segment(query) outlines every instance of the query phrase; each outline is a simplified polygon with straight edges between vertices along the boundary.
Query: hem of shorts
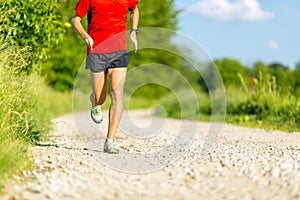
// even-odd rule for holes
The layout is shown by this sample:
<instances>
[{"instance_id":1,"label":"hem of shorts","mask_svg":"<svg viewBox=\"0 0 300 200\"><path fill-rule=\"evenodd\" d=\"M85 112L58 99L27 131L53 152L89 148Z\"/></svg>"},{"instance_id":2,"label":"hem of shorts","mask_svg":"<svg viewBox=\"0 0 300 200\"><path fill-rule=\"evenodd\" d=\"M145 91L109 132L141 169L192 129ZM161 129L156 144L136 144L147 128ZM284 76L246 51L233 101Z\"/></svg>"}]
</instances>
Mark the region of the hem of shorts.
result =
<instances>
[{"instance_id":1,"label":"hem of shorts","mask_svg":"<svg viewBox=\"0 0 300 200\"><path fill-rule=\"evenodd\" d=\"M96 54L100 55L107 54L111 54L119 52L124 52L124 54L129 52L127 51L129 50L125 49L123 50L118 50L111 52L104 52L106 53L102 52L104 53L94 52L89 52L91 53L87 52L87 55L92 54Z\"/></svg>"},{"instance_id":2,"label":"hem of shorts","mask_svg":"<svg viewBox=\"0 0 300 200\"><path fill-rule=\"evenodd\" d=\"M126 68L129 66L117 66L115 67L107 67L106 69L98 71L93 71L93 70L89 68L84 68L87 70L91 71L93 73L99 73L109 70L107 69L121 68Z\"/></svg>"}]
</instances>

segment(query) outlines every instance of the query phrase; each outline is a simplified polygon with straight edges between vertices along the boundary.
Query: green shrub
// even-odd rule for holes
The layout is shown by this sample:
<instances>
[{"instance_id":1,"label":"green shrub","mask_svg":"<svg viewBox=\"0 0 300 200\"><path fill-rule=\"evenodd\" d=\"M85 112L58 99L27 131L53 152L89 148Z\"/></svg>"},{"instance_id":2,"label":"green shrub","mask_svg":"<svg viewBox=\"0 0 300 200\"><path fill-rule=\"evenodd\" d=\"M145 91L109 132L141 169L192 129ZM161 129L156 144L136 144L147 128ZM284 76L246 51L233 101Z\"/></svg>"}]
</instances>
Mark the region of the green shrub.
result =
<instances>
[{"instance_id":1,"label":"green shrub","mask_svg":"<svg viewBox=\"0 0 300 200\"><path fill-rule=\"evenodd\" d=\"M195 95L190 92L192 91L184 90L179 90L176 94L171 92L171 91L157 100L157 104L163 107L166 115L166 117L182 119L189 120L199 120L199 118L202 120L206 120L207 116L211 114L211 104L209 95L203 92L198 88L194 88ZM161 110L158 107L156 114L160 116L164 116ZM197 106L194 105L199 105Z\"/></svg>"},{"instance_id":2,"label":"green shrub","mask_svg":"<svg viewBox=\"0 0 300 200\"><path fill-rule=\"evenodd\" d=\"M27 148L27 144L20 140L16 140L12 141L1 137L0 145L0 192L1 194L1 189L7 179L11 177L15 174L19 174L22 170L27 169L30 165L32 163L29 158ZM4 134L1 130L0 135L1 136Z\"/></svg>"},{"instance_id":3,"label":"green shrub","mask_svg":"<svg viewBox=\"0 0 300 200\"><path fill-rule=\"evenodd\" d=\"M29 166L30 162L27 151L28 145L37 142L49 129L50 123L49 110L46 109L45 102L42 97L44 92L43 81L37 74L40 70L37 66L45 59L49 57L50 50L62 39L64 31L62 22L57 14L58 0L45 1L41 0L7 0L5 1L0 1L0 11L1 15L0 24L0 103L1 110L0 115L0 190L7 179Z\"/></svg>"},{"instance_id":4,"label":"green shrub","mask_svg":"<svg viewBox=\"0 0 300 200\"><path fill-rule=\"evenodd\" d=\"M18 70L28 64L24 58L31 54L26 49L14 54L15 50L12 48L5 49L2 45L0 57L1 62L0 65L0 74L1 78L0 83L0 105L1 109L0 118L1 120L0 129L5 132L10 137L14 139L23 139L32 142L38 141L48 128L49 121L44 113L47 113L42 106L41 98L42 92L38 89L42 81L37 75L27 75L25 72Z\"/></svg>"},{"instance_id":5,"label":"green shrub","mask_svg":"<svg viewBox=\"0 0 300 200\"><path fill-rule=\"evenodd\" d=\"M59 8L58 0L51 0L47 1L41 0L7 0L3 1L0 1L0 11L1 15L0 26L0 44L7 43L14 46L21 47L30 47L29 49L32 53L30 57L23 57L27 60L28 64L23 66L26 70L30 70L33 64L39 61L41 61L49 57L50 50L61 41L64 35L64 27L57 12L58 6Z\"/></svg>"},{"instance_id":6,"label":"green shrub","mask_svg":"<svg viewBox=\"0 0 300 200\"><path fill-rule=\"evenodd\" d=\"M40 87L43 83L41 78L34 74L29 75L21 69L28 64L26 57L31 55L26 48L19 51L5 45L0 45L0 108L1 106L0 118L0 189L5 182L5 181L13 175L30 166L31 162L29 158L27 149L29 144L36 142L49 130L50 120L48 113L41 98L44 89Z\"/></svg>"},{"instance_id":7,"label":"green shrub","mask_svg":"<svg viewBox=\"0 0 300 200\"><path fill-rule=\"evenodd\" d=\"M300 127L300 99L297 99L297 97L293 96L291 92L282 91L280 87L278 87L275 77L269 74L263 75L260 71L258 79L253 78L254 88L250 88L245 82L242 76L239 77L244 88L244 92L240 91L240 93L233 95L237 97L240 96L246 97L243 99L232 101L232 99L229 99L227 107L228 121L233 122L246 123L244 122L255 123L262 125L265 124L272 127L290 130L294 130Z\"/></svg>"}]
</instances>

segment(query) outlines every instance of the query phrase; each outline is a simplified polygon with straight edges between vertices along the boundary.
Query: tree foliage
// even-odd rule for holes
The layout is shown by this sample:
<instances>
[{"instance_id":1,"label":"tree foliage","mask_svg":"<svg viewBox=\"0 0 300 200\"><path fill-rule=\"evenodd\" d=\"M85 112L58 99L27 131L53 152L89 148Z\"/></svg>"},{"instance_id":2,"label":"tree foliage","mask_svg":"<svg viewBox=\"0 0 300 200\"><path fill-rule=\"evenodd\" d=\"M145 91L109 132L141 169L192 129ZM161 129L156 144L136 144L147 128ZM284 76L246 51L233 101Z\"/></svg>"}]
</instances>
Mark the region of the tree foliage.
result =
<instances>
[{"instance_id":1,"label":"tree foliage","mask_svg":"<svg viewBox=\"0 0 300 200\"><path fill-rule=\"evenodd\" d=\"M20 48L25 47L30 47L30 51L32 52L32 57L28 58L29 65L25 67L28 70L39 61L49 58L50 50L62 40L64 34L63 24L60 17L57 12L59 5L57 0L51 0L47 1L41 0L8 0L0 2L0 11L1 15L0 28L0 43L9 43L9 44Z\"/></svg>"},{"instance_id":2,"label":"tree foliage","mask_svg":"<svg viewBox=\"0 0 300 200\"><path fill-rule=\"evenodd\" d=\"M172 33L168 34L167 31L159 35L159 29L156 33L155 28L162 28L172 30L176 30L178 25L178 21L177 17L180 11L175 9L173 0L149 0L145 1L141 0L138 6L140 13L140 20L139 27L141 30L139 36L139 42L144 43L157 40L163 46L169 49L179 48L171 42ZM144 64L155 63L162 64L171 67L176 70L180 71L181 66L180 65L181 60L178 56L164 50L160 50L158 45L156 49L140 49L136 55L132 50L129 54L129 70L135 67L140 66ZM156 84L147 84L136 91L132 96L144 97L150 99L157 98L169 92L167 88L160 86ZM152 35L151 30L155 30L156 34ZM146 29L150 27L154 29ZM130 27L128 22L128 29Z\"/></svg>"},{"instance_id":3,"label":"tree foliage","mask_svg":"<svg viewBox=\"0 0 300 200\"><path fill-rule=\"evenodd\" d=\"M237 75L240 74L244 76L245 74L245 68L238 60L234 59L227 58L223 58L219 60L215 60L215 63L218 69L219 70L224 82L224 84L226 87L235 85L235 86L240 84L240 82Z\"/></svg>"},{"instance_id":4,"label":"tree foliage","mask_svg":"<svg viewBox=\"0 0 300 200\"><path fill-rule=\"evenodd\" d=\"M224 84L226 88L233 87L241 87L239 76L242 76L246 83L248 85L253 88L257 87L256 86L253 80L255 79L259 79L260 74L263 74L265 76L270 76L276 80L277 90L281 90L279 91L286 94L291 93L299 96L300 92L300 65L293 70L289 67L277 62L267 64L261 61L257 61L251 66L245 66L235 59L229 58L223 58L215 60L214 61L222 77ZM207 82L206 84L201 77L198 81L204 90L207 91ZM211 81L213 81L213 73L212 75Z\"/></svg>"},{"instance_id":5,"label":"tree foliage","mask_svg":"<svg viewBox=\"0 0 300 200\"><path fill-rule=\"evenodd\" d=\"M295 89L294 91L297 96L300 96L300 60L296 65L296 66L293 72L293 75L295 79Z\"/></svg>"},{"instance_id":6,"label":"tree foliage","mask_svg":"<svg viewBox=\"0 0 300 200\"><path fill-rule=\"evenodd\" d=\"M78 69L84 60L86 55L86 49L82 40L74 30L71 25L70 21L75 12L74 13L74 8L78 0L64 0L60 2L60 9L58 10L59 14L66 26L64 27L65 31L65 36L63 41L51 51L51 58L44 63L44 67L42 73L45 78L46 82L55 89L59 91L65 91L72 90ZM82 19L82 24L86 27L87 22L86 17Z\"/></svg>"},{"instance_id":7,"label":"tree foliage","mask_svg":"<svg viewBox=\"0 0 300 200\"><path fill-rule=\"evenodd\" d=\"M174 1L172 0L141 0L139 5L138 5L140 12L140 19L139 27L157 27L170 29L175 30L177 29L178 23L177 15L179 14L179 10L176 10L174 6Z\"/></svg>"},{"instance_id":8,"label":"tree foliage","mask_svg":"<svg viewBox=\"0 0 300 200\"><path fill-rule=\"evenodd\" d=\"M255 61L252 71L253 77L258 78L260 72L261 73L265 75L269 74L275 78L279 90L280 90L284 93L293 92L291 93L296 92L297 88L298 88L297 83L297 77L296 68L294 71L287 66L277 62L266 64L261 61L257 61L256 63Z\"/></svg>"}]
</instances>

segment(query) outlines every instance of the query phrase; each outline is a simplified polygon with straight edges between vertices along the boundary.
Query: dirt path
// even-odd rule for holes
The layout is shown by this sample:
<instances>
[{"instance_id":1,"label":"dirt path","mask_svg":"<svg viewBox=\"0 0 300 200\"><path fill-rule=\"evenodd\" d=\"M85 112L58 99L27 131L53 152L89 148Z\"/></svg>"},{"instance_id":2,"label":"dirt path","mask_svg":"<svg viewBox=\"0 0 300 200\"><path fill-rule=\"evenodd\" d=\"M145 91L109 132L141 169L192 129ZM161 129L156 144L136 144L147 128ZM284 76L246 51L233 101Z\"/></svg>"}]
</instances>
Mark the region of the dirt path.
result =
<instances>
[{"instance_id":1,"label":"dirt path","mask_svg":"<svg viewBox=\"0 0 300 200\"><path fill-rule=\"evenodd\" d=\"M132 132L138 137L145 137L155 133L159 133L147 139L137 139L120 131L117 142L122 150L119 155L109 155L102 152L103 143L107 122L98 126L92 123L88 113L77 113L75 118L71 115L66 115L53 120L54 128L48 140L30 149L34 158L34 170L25 172L23 177L15 177L16 180L7 185L2 199L117 199L224 199L300 199L300 133L288 134L276 131L271 132L228 125L223 127L222 134L211 154L202 155L200 150L211 127L209 123L184 122L177 120L150 119L148 113L144 111L129 112L135 124L132 128L126 114L122 122L125 131ZM180 149L164 148L171 145L172 139L181 138L179 129L184 131L188 135L193 136L192 142L183 138L178 140L181 145L189 148L178 157ZM165 152L156 157L151 157L152 161L147 164L147 156L159 152ZM146 127L152 123L151 129L137 127Z\"/></svg>"}]
</instances>

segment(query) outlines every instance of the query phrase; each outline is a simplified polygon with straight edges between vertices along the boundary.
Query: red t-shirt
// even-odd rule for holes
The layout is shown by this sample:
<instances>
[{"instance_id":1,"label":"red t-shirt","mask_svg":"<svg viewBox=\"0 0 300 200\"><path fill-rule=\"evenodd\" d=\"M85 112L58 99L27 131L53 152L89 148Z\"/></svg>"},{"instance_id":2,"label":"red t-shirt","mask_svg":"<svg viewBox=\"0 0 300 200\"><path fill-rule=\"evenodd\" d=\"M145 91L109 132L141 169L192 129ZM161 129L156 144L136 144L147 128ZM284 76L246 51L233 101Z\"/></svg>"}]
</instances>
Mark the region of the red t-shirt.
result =
<instances>
[{"instance_id":1,"label":"red t-shirt","mask_svg":"<svg viewBox=\"0 0 300 200\"><path fill-rule=\"evenodd\" d=\"M88 49L88 53L111 53L120 50L127 50L126 41L126 34L127 14L128 10L134 10L139 2L138 0L79 0L75 7L75 11L78 16L82 18L88 13L88 34L92 37L94 41L93 50Z\"/></svg>"}]
</instances>

